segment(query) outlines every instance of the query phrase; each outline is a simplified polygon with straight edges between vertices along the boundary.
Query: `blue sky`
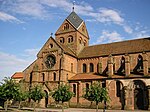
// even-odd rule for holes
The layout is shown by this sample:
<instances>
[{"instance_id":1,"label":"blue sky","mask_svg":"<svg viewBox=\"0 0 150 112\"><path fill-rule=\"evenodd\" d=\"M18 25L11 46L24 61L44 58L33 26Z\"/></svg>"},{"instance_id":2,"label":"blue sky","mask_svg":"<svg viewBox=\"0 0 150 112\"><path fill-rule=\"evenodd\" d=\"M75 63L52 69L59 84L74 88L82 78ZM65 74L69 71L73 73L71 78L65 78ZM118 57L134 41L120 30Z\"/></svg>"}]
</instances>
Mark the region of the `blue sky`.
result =
<instances>
[{"instance_id":1,"label":"blue sky","mask_svg":"<svg viewBox=\"0 0 150 112\"><path fill-rule=\"evenodd\" d=\"M6 76L10 76L14 73L18 71L22 71L23 70L36 59L36 55L39 50L44 44L50 36L51 33L55 33L66 17L71 13L73 0L0 0L0 81ZM89 33L90 39L90 45L107 43L126 40L148 37L150 34L150 0L75 0L75 11L85 22Z\"/></svg>"}]
</instances>

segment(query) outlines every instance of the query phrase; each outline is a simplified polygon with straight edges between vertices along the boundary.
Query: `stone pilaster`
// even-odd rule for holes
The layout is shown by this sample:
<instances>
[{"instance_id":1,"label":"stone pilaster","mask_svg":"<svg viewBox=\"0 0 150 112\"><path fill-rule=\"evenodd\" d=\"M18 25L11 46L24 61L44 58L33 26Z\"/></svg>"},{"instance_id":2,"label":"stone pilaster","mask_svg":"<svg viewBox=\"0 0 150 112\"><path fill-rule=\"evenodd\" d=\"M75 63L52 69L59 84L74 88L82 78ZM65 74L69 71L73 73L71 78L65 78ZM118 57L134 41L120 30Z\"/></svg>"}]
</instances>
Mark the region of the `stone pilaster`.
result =
<instances>
[{"instance_id":1,"label":"stone pilaster","mask_svg":"<svg viewBox=\"0 0 150 112\"><path fill-rule=\"evenodd\" d=\"M79 105L83 103L82 102L83 98L81 97L83 93L82 83L83 82L79 81L77 87L77 93L78 91L77 96L77 104L79 108L81 106Z\"/></svg>"},{"instance_id":2,"label":"stone pilaster","mask_svg":"<svg viewBox=\"0 0 150 112\"><path fill-rule=\"evenodd\" d=\"M147 85L148 97L148 103L149 101L148 105L149 103L148 107L148 110L150 110L150 84L148 87Z\"/></svg>"},{"instance_id":3,"label":"stone pilaster","mask_svg":"<svg viewBox=\"0 0 150 112\"><path fill-rule=\"evenodd\" d=\"M130 74L130 58L128 54L126 54L125 57L125 76L127 76L127 78Z\"/></svg>"},{"instance_id":4,"label":"stone pilaster","mask_svg":"<svg viewBox=\"0 0 150 112\"><path fill-rule=\"evenodd\" d=\"M144 51L143 56L143 66L144 76L147 76L148 74L148 57L146 53Z\"/></svg>"},{"instance_id":5,"label":"stone pilaster","mask_svg":"<svg viewBox=\"0 0 150 112\"><path fill-rule=\"evenodd\" d=\"M108 58L108 76L111 77L112 77L113 73L114 73L113 68L113 58L111 54Z\"/></svg>"}]
</instances>

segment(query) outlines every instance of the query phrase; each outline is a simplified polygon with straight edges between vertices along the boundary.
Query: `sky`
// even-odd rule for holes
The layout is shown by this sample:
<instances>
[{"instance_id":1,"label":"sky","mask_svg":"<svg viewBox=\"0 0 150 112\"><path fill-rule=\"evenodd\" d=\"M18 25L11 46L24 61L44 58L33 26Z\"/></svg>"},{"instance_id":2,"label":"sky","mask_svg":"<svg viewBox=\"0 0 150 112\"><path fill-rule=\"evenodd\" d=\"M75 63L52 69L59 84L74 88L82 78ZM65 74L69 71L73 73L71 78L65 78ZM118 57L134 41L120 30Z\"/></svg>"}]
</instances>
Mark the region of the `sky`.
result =
<instances>
[{"instance_id":1,"label":"sky","mask_svg":"<svg viewBox=\"0 0 150 112\"><path fill-rule=\"evenodd\" d=\"M89 44L92 45L98 44L102 44L114 42L134 39L143 38L150 36L150 0L74 0L15 0L0 0L0 81L5 77L10 77L16 72L22 71L34 61L38 52L40 49L48 39L52 32L55 39L54 34L62 23L66 18L72 11L73 3L74 3L75 12L85 21L86 25L90 38Z\"/></svg>"}]
</instances>

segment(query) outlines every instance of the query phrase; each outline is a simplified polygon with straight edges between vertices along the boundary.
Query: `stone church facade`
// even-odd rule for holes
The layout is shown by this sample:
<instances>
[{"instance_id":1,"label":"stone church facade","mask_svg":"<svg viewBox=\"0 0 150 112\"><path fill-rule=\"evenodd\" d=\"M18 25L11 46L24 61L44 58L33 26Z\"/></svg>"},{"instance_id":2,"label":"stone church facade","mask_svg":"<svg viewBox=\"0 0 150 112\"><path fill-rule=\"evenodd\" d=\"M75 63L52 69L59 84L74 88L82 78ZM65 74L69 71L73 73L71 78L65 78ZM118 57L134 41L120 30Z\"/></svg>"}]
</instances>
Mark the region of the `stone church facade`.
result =
<instances>
[{"instance_id":1,"label":"stone church facade","mask_svg":"<svg viewBox=\"0 0 150 112\"><path fill-rule=\"evenodd\" d=\"M59 83L69 83L71 87L71 91L73 91L75 95L70 101L69 104L71 106L88 106L92 103L82 98L83 93L83 88L88 89L91 84L96 81L102 84L102 87L107 87L111 101L107 104L109 108L126 109L150 109L150 38L145 38L112 43L89 46L89 37L85 22L73 11L64 21L58 29L55 34L55 39L51 36L43 46L37 55L37 59L23 71L24 76L23 78L25 83L24 85L29 88L35 84L41 84L44 92L48 95L50 91L57 87ZM47 97L42 99L40 103L41 105L46 107L54 103L53 99L51 97Z\"/></svg>"}]
</instances>

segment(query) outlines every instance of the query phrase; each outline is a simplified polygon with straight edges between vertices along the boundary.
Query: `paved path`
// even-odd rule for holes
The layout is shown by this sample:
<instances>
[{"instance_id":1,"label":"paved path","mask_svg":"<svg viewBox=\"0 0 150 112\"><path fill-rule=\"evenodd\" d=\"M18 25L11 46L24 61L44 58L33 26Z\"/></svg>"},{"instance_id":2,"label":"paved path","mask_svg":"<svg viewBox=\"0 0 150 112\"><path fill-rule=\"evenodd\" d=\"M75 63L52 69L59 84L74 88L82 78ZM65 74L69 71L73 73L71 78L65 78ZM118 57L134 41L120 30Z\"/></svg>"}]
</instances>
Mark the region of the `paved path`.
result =
<instances>
[{"instance_id":1,"label":"paved path","mask_svg":"<svg viewBox=\"0 0 150 112\"><path fill-rule=\"evenodd\" d=\"M64 112L96 112L96 110L94 109L90 109L76 108L69 108L64 110L66 111ZM135 110L133 111L129 110L131 111L127 110L105 110L105 112L146 112L150 112L150 111L146 110ZM61 109L52 109L48 108L44 109L40 108L37 108L36 111L39 112L61 112ZM97 112L104 112L102 109L98 109L100 110Z\"/></svg>"}]
</instances>

